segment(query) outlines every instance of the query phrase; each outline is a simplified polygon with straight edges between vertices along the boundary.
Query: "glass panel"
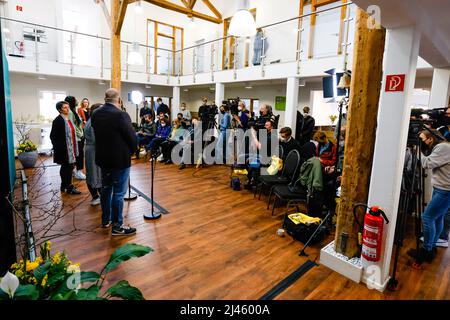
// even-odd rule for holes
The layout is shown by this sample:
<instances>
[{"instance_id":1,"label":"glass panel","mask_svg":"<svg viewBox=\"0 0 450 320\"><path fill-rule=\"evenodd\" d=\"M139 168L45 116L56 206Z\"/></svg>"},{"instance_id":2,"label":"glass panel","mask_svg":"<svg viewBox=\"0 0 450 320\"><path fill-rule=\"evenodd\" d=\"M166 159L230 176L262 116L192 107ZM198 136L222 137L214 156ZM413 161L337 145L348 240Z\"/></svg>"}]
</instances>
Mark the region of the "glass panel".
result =
<instances>
[{"instance_id":1,"label":"glass panel","mask_svg":"<svg viewBox=\"0 0 450 320\"><path fill-rule=\"evenodd\" d=\"M170 36L173 36L173 28L172 26L168 26L160 23L158 23L158 33L163 34Z\"/></svg>"},{"instance_id":2,"label":"glass panel","mask_svg":"<svg viewBox=\"0 0 450 320\"><path fill-rule=\"evenodd\" d=\"M338 46L340 25L340 9L338 10L334 10L321 13L317 15L316 23L314 33L314 41L313 54L314 58L323 57L333 56L337 55L338 50ZM319 9L324 9L329 8L335 6L335 4L324 6Z\"/></svg>"},{"instance_id":3,"label":"glass panel","mask_svg":"<svg viewBox=\"0 0 450 320\"><path fill-rule=\"evenodd\" d=\"M171 74L172 72L172 61L171 59L172 55L173 43L173 39L162 36L158 36L158 41L157 60L158 74ZM160 50L162 49L167 49L165 50Z\"/></svg>"}]
</instances>

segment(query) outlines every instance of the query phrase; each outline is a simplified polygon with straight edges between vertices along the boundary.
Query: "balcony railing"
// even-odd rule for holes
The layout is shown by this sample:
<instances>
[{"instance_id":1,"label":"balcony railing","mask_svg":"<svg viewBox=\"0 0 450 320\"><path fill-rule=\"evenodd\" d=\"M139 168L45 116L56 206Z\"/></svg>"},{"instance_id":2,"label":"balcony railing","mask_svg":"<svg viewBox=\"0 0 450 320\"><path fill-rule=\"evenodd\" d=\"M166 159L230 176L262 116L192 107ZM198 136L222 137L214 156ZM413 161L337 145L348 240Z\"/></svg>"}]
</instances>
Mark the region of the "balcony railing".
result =
<instances>
[{"instance_id":1,"label":"balcony railing","mask_svg":"<svg viewBox=\"0 0 450 320\"><path fill-rule=\"evenodd\" d=\"M232 69L236 75L236 70L249 67L259 67L263 76L267 65L297 62L297 74L301 75L301 62L306 60L343 55L350 57L349 53L354 31L354 12L356 7L351 3L338 5L328 5L315 12L306 12L301 16L261 27L256 36L245 38L239 38L228 36L178 50L170 50L139 44L139 51L144 61L143 65L132 65L127 62L133 48L131 42L121 41L121 64L123 73L122 78L127 80L130 73L146 74L149 83L151 75L157 74L177 77L189 75L194 77L200 73L211 73L211 80L214 81L214 72ZM41 72L41 65L46 61L57 62L70 66L68 75L73 75L80 66L95 67L98 71L98 78L108 78L111 67L111 53L110 38L83 33L1 17L4 31L6 26L10 33L4 34L7 55L33 61L36 73Z\"/></svg>"}]
</instances>

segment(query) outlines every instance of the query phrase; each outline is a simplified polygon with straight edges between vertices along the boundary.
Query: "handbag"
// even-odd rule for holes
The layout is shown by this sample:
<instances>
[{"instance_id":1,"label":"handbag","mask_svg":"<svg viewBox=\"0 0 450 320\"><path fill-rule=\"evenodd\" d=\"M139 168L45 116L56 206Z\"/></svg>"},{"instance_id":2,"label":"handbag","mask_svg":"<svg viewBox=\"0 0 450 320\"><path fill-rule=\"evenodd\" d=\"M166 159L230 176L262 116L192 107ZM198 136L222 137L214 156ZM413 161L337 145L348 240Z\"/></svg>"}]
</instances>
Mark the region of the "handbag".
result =
<instances>
[{"instance_id":1,"label":"handbag","mask_svg":"<svg viewBox=\"0 0 450 320\"><path fill-rule=\"evenodd\" d=\"M272 156L271 163L267 170L267 173L270 175L276 175L283 167L283 163L282 159L276 156Z\"/></svg>"},{"instance_id":2,"label":"handbag","mask_svg":"<svg viewBox=\"0 0 450 320\"><path fill-rule=\"evenodd\" d=\"M320 218L314 218L302 213L293 213L284 217L283 227L289 235L300 242L305 243L310 239L313 234L319 227L321 220ZM326 226L321 226L317 233L314 236L310 243L310 244L314 244L319 242L323 240L326 234Z\"/></svg>"}]
</instances>

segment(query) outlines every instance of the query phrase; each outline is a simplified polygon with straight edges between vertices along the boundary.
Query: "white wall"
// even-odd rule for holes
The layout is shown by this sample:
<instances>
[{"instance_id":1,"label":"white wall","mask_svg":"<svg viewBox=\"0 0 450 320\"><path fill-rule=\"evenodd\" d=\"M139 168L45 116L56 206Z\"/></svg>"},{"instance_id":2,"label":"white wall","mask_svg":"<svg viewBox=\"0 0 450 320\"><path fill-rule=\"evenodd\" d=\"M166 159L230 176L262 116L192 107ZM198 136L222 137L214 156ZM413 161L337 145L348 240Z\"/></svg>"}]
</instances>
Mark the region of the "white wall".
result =
<instances>
[{"instance_id":1,"label":"white wall","mask_svg":"<svg viewBox=\"0 0 450 320\"><path fill-rule=\"evenodd\" d=\"M10 73L11 97L13 120L17 120L22 116L36 122L39 115L39 91L45 90L56 91L64 91L68 95L73 95L80 101L85 97L89 99L91 104L104 102L104 91L108 88L108 82L104 85L99 85L98 81L63 77L49 77L45 80L40 80L34 75L29 75ZM133 122L135 118L135 106L130 102L128 102L128 92L135 90L140 90L145 96L153 96L172 97L172 87L153 86L148 89L143 84L122 83L122 98L125 106Z\"/></svg>"}]
</instances>

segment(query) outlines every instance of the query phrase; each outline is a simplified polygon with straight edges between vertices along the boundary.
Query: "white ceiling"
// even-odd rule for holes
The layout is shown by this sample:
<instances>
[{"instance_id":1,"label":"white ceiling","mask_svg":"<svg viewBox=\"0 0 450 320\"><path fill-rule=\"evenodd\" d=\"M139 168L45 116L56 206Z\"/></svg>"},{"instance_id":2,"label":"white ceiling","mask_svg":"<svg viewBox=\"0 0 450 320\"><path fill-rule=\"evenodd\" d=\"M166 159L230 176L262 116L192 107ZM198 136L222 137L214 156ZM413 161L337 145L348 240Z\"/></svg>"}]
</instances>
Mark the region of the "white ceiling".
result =
<instances>
[{"instance_id":1,"label":"white ceiling","mask_svg":"<svg viewBox=\"0 0 450 320\"><path fill-rule=\"evenodd\" d=\"M381 10L381 24L388 29L414 25L418 27L422 35L420 51L420 56L434 67L439 68L445 68L450 67L450 0L353 0L359 7L365 10L371 5L378 5Z\"/></svg>"}]
</instances>

